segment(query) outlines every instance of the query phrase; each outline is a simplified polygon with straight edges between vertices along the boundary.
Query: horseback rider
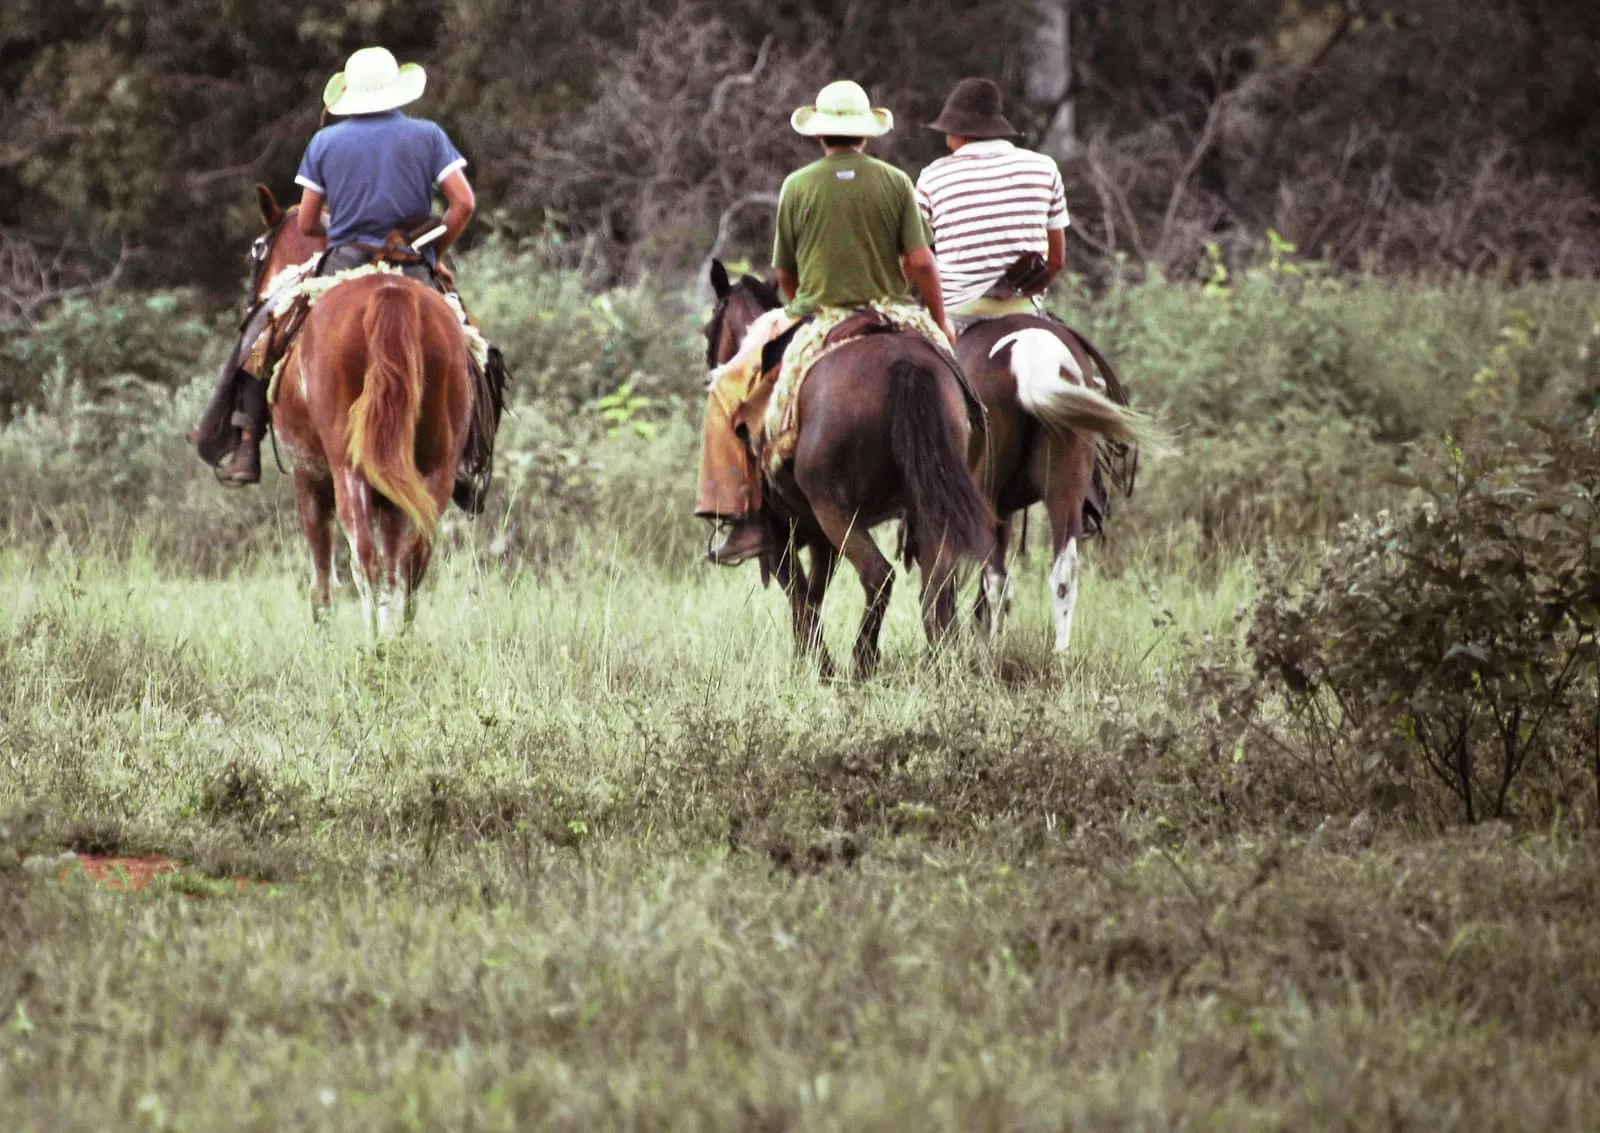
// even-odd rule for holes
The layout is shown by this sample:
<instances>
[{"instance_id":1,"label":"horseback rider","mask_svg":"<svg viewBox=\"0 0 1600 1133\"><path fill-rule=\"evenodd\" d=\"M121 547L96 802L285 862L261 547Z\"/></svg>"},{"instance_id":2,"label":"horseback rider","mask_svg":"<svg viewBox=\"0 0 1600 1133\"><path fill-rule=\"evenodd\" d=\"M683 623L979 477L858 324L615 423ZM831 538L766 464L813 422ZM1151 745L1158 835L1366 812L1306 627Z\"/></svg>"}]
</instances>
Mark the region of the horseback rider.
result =
<instances>
[{"instance_id":1,"label":"horseback rider","mask_svg":"<svg viewBox=\"0 0 1600 1133\"><path fill-rule=\"evenodd\" d=\"M894 127L891 111L872 106L864 90L852 81L838 81L823 88L813 104L794 110L790 125L799 134L819 140L824 156L788 176L781 188L772 260L787 307L760 331L770 342L781 332L823 312L909 302L915 287L933 321L953 345L955 335L946 317L939 268L930 249L931 235L918 207L911 179L901 170L865 154L866 140L883 136ZM768 527L761 513L761 476L746 441L738 432L715 385L707 414L696 515L730 526L725 540L708 555L718 565L734 565L769 551ZM763 343L749 340L741 355Z\"/></svg>"},{"instance_id":2,"label":"horseback rider","mask_svg":"<svg viewBox=\"0 0 1600 1133\"><path fill-rule=\"evenodd\" d=\"M453 245L475 213L475 197L463 169L467 163L441 127L429 120L407 116L399 109L421 97L427 79L420 64L399 65L391 53L380 46L358 49L324 88L325 112L341 120L318 131L307 147L295 180L304 190L295 222L307 237L326 237L328 251L321 261L318 274L332 274L372 262L387 250L394 253L390 234L409 229L431 212L433 188L437 185L447 204L442 233L420 250L399 249L411 264L402 270L425 283L454 291L447 270L439 266L439 258ZM239 363L251 378L238 380L234 421L241 435L230 462L218 472L225 482L253 484L260 479L260 445L267 424L270 359L264 366L257 350L255 360ZM245 340L234 353L236 360L250 356L252 343ZM260 333L254 321L242 332L246 340Z\"/></svg>"},{"instance_id":3,"label":"horseback rider","mask_svg":"<svg viewBox=\"0 0 1600 1133\"><path fill-rule=\"evenodd\" d=\"M961 331L979 319L1037 313L1043 303L1038 298L1064 267L1068 216L1061 173L1052 158L1012 144L1017 131L1003 115L999 86L985 78L968 78L956 83L932 129L944 132L950 155L928 164L917 180L917 200L931 228L952 319Z\"/></svg>"}]
</instances>

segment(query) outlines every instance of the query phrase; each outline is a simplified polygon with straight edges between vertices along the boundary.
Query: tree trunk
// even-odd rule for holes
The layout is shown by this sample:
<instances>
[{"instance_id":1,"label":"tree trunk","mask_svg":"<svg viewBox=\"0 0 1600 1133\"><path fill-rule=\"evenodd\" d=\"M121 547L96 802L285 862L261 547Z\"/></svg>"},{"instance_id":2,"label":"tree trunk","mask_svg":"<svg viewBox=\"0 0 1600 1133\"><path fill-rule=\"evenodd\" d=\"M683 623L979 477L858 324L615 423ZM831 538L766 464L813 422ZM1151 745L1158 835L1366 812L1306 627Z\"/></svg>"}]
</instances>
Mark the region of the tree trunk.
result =
<instances>
[{"instance_id":1,"label":"tree trunk","mask_svg":"<svg viewBox=\"0 0 1600 1133\"><path fill-rule=\"evenodd\" d=\"M1024 92L1028 102L1048 118L1048 126L1038 144L1039 150L1061 162L1074 156L1078 147L1075 118L1075 101L1071 93L1072 70L1070 48L1070 0L1030 0L1032 19L1024 34L1023 54L1025 59Z\"/></svg>"}]
</instances>

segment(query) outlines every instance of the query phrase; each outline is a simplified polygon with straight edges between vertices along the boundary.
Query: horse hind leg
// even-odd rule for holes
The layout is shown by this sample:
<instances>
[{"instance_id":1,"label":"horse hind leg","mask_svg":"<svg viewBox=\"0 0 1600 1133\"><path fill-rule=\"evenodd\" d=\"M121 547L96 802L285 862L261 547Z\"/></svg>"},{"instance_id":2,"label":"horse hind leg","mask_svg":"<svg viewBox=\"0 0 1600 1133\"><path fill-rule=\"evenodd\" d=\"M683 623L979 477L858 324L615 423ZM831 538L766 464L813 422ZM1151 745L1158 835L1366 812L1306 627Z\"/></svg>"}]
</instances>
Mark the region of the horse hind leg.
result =
<instances>
[{"instance_id":1,"label":"horse hind leg","mask_svg":"<svg viewBox=\"0 0 1600 1133\"><path fill-rule=\"evenodd\" d=\"M867 604L854 646L852 658L856 676L862 680L873 674L879 661L879 638L893 588L893 568L866 531L855 524L853 516L830 504L814 505L814 514L827 539L856 569L866 594Z\"/></svg>"},{"instance_id":2,"label":"horse hind leg","mask_svg":"<svg viewBox=\"0 0 1600 1133\"><path fill-rule=\"evenodd\" d=\"M925 632L930 645L937 645L946 639L956 616L955 581L957 558L942 542L925 553L923 570L922 613Z\"/></svg>"},{"instance_id":3,"label":"horse hind leg","mask_svg":"<svg viewBox=\"0 0 1600 1133\"><path fill-rule=\"evenodd\" d=\"M333 549L331 523L334 510L334 496L332 483L315 480L305 472L297 470L295 476L297 507L310 549L313 572L311 597L313 620L320 625L326 623L331 605L331 584Z\"/></svg>"},{"instance_id":4,"label":"horse hind leg","mask_svg":"<svg viewBox=\"0 0 1600 1133\"><path fill-rule=\"evenodd\" d=\"M1055 651L1063 653L1069 650L1080 582L1079 546L1077 537L1072 537L1057 555L1050 573L1050 580L1056 627Z\"/></svg>"},{"instance_id":5,"label":"horse hind leg","mask_svg":"<svg viewBox=\"0 0 1600 1133\"><path fill-rule=\"evenodd\" d=\"M806 578L799 610L803 615L796 623L797 638L804 648L816 656L824 679L832 679L836 674L836 667L824 642L821 612L826 593L838 564L839 556L833 545L824 539L812 544L811 570Z\"/></svg>"},{"instance_id":6,"label":"horse hind leg","mask_svg":"<svg viewBox=\"0 0 1600 1133\"><path fill-rule=\"evenodd\" d=\"M377 599L382 583L382 570L373 530L374 504L372 489L359 474L343 468L336 479L336 505L341 525L345 532L351 554L351 572L362 606L364 623L370 639L376 640L379 631Z\"/></svg>"},{"instance_id":7,"label":"horse hind leg","mask_svg":"<svg viewBox=\"0 0 1600 1133\"><path fill-rule=\"evenodd\" d=\"M376 508L380 546L379 583L377 598L377 633L380 638L396 638L409 624L412 616L412 547L419 541L413 533L408 517L389 501L381 500Z\"/></svg>"},{"instance_id":8,"label":"horse hind leg","mask_svg":"<svg viewBox=\"0 0 1600 1133\"><path fill-rule=\"evenodd\" d=\"M1011 606L1014 588L1006 567L1006 557L1009 549L1010 519L1001 519L995 525L995 538L984 560L975 612L977 622L992 641L998 639Z\"/></svg>"},{"instance_id":9,"label":"horse hind leg","mask_svg":"<svg viewBox=\"0 0 1600 1133\"><path fill-rule=\"evenodd\" d=\"M1050 572L1051 597L1055 623L1055 650L1062 654L1070 649L1075 611L1080 588L1080 547L1083 535L1083 505L1093 474L1094 448L1093 439L1075 431L1068 431L1050 439L1047 502L1056 554Z\"/></svg>"}]
</instances>

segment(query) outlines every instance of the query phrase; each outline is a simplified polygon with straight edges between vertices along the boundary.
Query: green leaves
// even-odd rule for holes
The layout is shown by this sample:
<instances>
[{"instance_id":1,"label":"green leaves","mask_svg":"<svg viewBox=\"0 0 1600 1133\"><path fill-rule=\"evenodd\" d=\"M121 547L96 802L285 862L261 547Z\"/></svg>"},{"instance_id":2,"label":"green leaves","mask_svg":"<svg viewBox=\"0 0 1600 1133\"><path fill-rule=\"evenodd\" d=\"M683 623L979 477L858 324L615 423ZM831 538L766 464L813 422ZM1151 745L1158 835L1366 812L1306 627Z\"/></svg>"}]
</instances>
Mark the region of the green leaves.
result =
<instances>
[{"instance_id":1,"label":"green leaves","mask_svg":"<svg viewBox=\"0 0 1600 1133\"><path fill-rule=\"evenodd\" d=\"M1595 634L1600 606L1600 516L1592 487L1600 481L1600 417L1571 430L1526 430L1519 442L1448 437L1435 449L1417 449L1410 469L1410 501L1401 512L1345 524L1310 586L1294 594L1280 582L1259 605L1249 639L1259 671L1296 713L1333 711L1350 729L1373 729L1403 739L1429 771L1456 795L1468 820L1511 813L1513 782L1535 756L1567 765L1589 751L1596 693Z\"/></svg>"}]
</instances>

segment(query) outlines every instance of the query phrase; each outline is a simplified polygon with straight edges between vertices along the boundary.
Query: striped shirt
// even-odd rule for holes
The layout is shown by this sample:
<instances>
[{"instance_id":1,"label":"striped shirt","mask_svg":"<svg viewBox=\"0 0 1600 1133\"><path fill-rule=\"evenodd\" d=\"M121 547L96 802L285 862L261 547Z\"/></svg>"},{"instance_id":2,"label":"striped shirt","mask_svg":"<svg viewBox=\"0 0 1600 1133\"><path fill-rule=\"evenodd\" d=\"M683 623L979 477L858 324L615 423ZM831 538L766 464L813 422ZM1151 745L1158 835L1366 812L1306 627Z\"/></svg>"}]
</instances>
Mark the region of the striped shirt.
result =
<instances>
[{"instance_id":1,"label":"striped shirt","mask_svg":"<svg viewBox=\"0 0 1600 1133\"><path fill-rule=\"evenodd\" d=\"M1047 253L1047 231L1065 229L1069 223L1062 179L1055 161L1044 155L1020 148L1005 140L973 141L924 168L917 182L917 201L931 227L947 307L958 307L986 293L1017 258L1027 252Z\"/></svg>"}]
</instances>

